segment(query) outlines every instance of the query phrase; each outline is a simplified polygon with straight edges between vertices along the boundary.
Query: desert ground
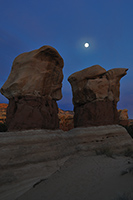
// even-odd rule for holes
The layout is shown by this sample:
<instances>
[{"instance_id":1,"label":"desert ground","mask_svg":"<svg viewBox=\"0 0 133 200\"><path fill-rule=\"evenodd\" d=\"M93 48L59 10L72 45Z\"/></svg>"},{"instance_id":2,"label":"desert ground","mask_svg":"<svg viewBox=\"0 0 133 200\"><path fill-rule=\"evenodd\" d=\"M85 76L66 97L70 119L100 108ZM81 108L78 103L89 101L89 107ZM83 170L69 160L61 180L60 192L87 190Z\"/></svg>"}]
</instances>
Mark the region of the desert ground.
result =
<instances>
[{"instance_id":1,"label":"desert ground","mask_svg":"<svg viewBox=\"0 0 133 200\"><path fill-rule=\"evenodd\" d=\"M105 126L81 128L75 128L67 132L60 130L32 130L13 132L0 132L0 145L1 149L0 154L1 162L0 169L0 200L78 200L100 200L98 199L107 200L131 200L128 196L133 194L133 142L131 137L126 130L126 129L118 125L108 125L110 126ZM124 198L123 195L127 195Z\"/></svg>"},{"instance_id":2,"label":"desert ground","mask_svg":"<svg viewBox=\"0 0 133 200\"><path fill-rule=\"evenodd\" d=\"M97 155L91 156L86 153L83 153L72 157L55 173L48 178L33 186L33 188L28 191L24 194L15 200L82 200L125 200L133 199L133 157L118 156L114 156L110 157L105 155Z\"/></svg>"}]
</instances>

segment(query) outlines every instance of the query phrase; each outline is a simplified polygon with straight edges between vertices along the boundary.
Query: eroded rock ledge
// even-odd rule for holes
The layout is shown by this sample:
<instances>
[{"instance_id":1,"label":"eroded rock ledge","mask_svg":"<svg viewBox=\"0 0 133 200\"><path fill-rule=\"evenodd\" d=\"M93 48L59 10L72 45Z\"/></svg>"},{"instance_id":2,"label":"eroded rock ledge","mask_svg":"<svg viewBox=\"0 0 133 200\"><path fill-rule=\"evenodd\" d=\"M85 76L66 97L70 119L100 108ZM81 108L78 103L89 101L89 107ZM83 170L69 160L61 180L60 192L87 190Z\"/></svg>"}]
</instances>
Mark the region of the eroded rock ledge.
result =
<instances>
[{"instance_id":1,"label":"eroded rock ledge","mask_svg":"<svg viewBox=\"0 0 133 200\"><path fill-rule=\"evenodd\" d=\"M35 184L41 180L46 178L52 174L60 168L69 157L73 155L78 153L82 153L86 152L90 154L94 154L102 148L108 148L115 154L122 154L129 148L133 148L133 143L132 139L128 133L127 133L126 129L118 125L111 125L107 126L92 127L82 128L76 128L71 130L67 132L60 130L52 131L54 130L31 130L15 132L0 133L0 145L1 149L0 154L1 161L0 168L0 200L10 200L10 195L16 198L29 189Z\"/></svg>"}]
</instances>

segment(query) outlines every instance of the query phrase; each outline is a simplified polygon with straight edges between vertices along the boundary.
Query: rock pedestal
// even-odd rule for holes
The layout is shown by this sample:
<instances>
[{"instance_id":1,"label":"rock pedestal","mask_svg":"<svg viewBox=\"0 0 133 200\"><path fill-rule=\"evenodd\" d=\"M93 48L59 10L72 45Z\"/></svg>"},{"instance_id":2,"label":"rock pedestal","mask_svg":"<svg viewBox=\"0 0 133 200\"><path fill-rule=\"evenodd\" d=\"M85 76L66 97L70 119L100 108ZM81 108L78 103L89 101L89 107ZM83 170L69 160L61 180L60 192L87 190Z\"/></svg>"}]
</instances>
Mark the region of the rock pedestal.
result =
<instances>
[{"instance_id":1,"label":"rock pedestal","mask_svg":"<svg viewBox=\"0 0 133 200\"><path fill-rule=\"evenodd\" d=\"M106 101L96 101L92 102L88 102L85 104L78 106L74 107L74 126L76 127L80 127L84 126L85 127L94 126L107 125L118 124L119 121L117 109L117 105L116 102Z\"/></svg>"},{"instance_id":2,"label":"rock pedestal","mask_svg":"<svg viewBox=\"0 0 133 200\"><path fill-rule=\"evenodd\" d=\"M36 97L36 98L32 96L26 96L19 99L18 98L14 98L10 99L9 104L7 110L7 117L8 131L14 130L18 130L37 129L58 129L59 125L58 112L58 107L56 101L46 96L47 97Z\"/></svg>"},{"instance_id":3,"label":"rock pedestal","mask_svg":"<svg viewBox=\"0 0 133 200\"><path fill-rule=\"evenodd\" d=\"M58 109L56 101L62 99L62 94L61 92L63 76L62 69L64 64L62 58L58 52L52 47L48 46L44 46L39 49L26 53L24 53L15 58L10 74L7 80L0 90L3 95L9 99L9 105L7 111L7 122L8 130L12 131L13 130L39 129L45 128L48 129L57 129L59 126L58 113Z\"/></svg>"},{"instance_id":4,"label":"rock pedestal","mask_svg":"<svg viewBox=\"0 0 133 200\"><path fill-rule=\"evenodd\" d=\"M74 127L91 126L107 125L118 124L119 122L119 117L117 109L117 103L119 100L119 95L120 79L127 73L125 72L129 69L121 68L117 68L107 71L99 65L95 65L93 66L85 69L75 73L70 76L69 76L68 80L70 83L72 87L73 96L74 112Z\"/></svg>"}]
</instances>

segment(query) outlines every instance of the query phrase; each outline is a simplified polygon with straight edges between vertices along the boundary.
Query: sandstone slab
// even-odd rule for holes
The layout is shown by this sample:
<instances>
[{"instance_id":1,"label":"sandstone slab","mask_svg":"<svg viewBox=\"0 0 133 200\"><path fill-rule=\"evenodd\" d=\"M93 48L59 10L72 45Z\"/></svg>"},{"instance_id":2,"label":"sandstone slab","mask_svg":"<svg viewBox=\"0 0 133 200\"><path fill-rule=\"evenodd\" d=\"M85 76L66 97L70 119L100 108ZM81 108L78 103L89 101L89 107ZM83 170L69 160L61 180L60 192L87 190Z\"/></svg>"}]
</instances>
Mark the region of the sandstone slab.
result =
<instances>
[{"instance_id":1,"label":"sandstone slab","mask_svg":"<svg viewBox=\"0 0 133 200\"><path fill-rule=\"evenodd\" d=\"M109 149L113 154L122 155L129 149L133 149L133 141L129 134L127 133L126 129L118 125L110 125L106 126L93 127L81 128L76 128L71 130L67 132L60 130L52 131L54 130L32 130L12 132L0 133L0 145L1 149L0 154L1 161L0 170L0 200L8 200L15 199L21 195L32 187L39 182L47 178L52 174L59 169L70 156L75 155L81 153L86 153L89 155L94 155L98 152L105 149Z\"/></svg>"}]
</instances>

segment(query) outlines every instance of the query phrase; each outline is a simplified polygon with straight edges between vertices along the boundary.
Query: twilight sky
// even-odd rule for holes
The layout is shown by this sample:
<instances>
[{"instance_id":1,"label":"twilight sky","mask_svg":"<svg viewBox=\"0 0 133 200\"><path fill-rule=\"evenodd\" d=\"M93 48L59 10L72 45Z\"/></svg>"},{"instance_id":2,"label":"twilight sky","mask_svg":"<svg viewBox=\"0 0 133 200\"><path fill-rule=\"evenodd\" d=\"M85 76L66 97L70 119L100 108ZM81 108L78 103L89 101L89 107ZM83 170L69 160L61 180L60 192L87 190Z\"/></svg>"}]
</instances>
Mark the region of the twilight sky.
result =
<instances>
[{"instance_id":1,"label":"twilight sky","mask_svg":"<svg viewBox=\"0 0 133 200\"><path fill-rule=\"evenodd\" d=\"M123 67L129 69L127 75L121 79L120 98L118 105L118 109L122 109L127 108L128 110L129 118L133 118L133 58L133 0L4 0L0 0L0 81L0 89L7 79L11 69L12 63L16 56L24 52L27 52L38 48L44 45L50 45L57 49L57 50L64 59L64 67L63 71L64 75L63 86L62 90L63 96L62 100L58 101L59 107L65 110L73 110L72 99L72 94L70 85L67 80L68 76L75 72L96 64L99 64L107 70L112 68ZM0 103L8 103L8 100L0 94ZM89 42L90 46L88 49L84 47L84 42Z\"/></svg>"}]
</instances>

